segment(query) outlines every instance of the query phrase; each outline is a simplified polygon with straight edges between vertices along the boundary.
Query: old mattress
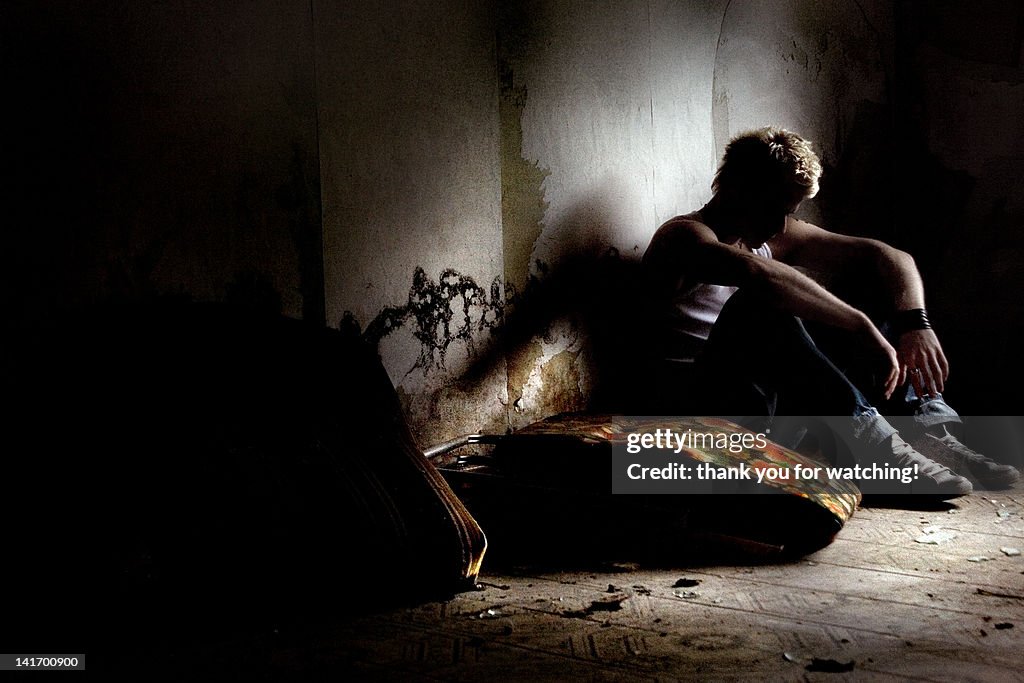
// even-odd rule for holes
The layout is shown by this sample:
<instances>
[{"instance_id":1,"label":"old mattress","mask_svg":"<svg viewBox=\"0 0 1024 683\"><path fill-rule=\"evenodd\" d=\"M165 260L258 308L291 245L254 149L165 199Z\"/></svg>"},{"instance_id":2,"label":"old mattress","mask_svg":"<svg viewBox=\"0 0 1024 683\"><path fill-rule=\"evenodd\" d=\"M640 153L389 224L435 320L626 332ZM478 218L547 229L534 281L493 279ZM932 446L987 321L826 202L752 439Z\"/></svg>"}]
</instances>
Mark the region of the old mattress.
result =
<instances>
[{"instance_id":1,"label":"old mattress","mask_svg":"<svg viewBox=\"0 0 1024 683\"><path fill-rule=\"evenodd\" d=\"M692 417L634 417L569 413L546 418L508 435L478 439L470 454L434 454L435 463L489 535L492 561L532 559L539 553L548 558L642 555L671 559L693 559L695 553L726 551L761 557L792 557L826 546L854 513L861 494L851 483L818 478L775 476L726 493L663 495L652 494L618 495L612 493L613 453L624 446L630 434L670 429L681 433L691 429L730 434L749 433L743 427L723 419ZM761 447L745 447L739 450L696 447L681 449L681 462L781 472L822 465L811 458L768 441Z\"/></svg>"}]
</instances>

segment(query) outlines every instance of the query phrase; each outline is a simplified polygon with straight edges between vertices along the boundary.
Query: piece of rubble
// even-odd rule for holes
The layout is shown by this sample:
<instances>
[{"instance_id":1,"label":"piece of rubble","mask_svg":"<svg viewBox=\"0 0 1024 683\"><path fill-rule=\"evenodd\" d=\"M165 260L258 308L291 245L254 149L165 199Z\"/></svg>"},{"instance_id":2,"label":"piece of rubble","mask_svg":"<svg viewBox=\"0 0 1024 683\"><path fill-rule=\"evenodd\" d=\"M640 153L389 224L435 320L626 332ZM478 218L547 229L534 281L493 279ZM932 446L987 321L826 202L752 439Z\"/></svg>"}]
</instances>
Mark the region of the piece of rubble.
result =
<instances>
[{"instance_id":1,"label":"piece of rubble","mask_svg":"<svg viewBox=\"0 0 1024 683\"><path fill-rule=\"evenodd\" d=\"M1001 547L999 550L1008 556L1017 556L1021 555L1021 550L1017 548L1011 547Z\"/></svg>"},{"instance_id":2,"label":"piece of rubble","mask_svg":"<svg viewBox=\"0 0 1024 683\"><path fill-rule=\"evenodd\" d=\"M489 619L498 618L504 616L500 610L500 608L489 608L484 610L477 614L477 619Z\"/></svg>"},{"instance_id":3,"label":"piece of rubble","mask_svg":"<svg viewBox=\"0 0 1024 683\"><path fill-rule=\"evenodd\" d=\"M843 673L853 671L855 667L855 661L844 662L840 662L834 659L825 659L813 658L810 664L805 667L805 670L814 672L837 673Z\"/></svg>"},{"instance_id":4,"label":"piece of rubble","mask_svg":"<svg viewBox=\"0 0 1024 683\"><path fill-rule=\"evenodd\" d=\"M607 599L593 601L590 605L581 610L574 610L563 612L559 615L568 618L585 618L598 612L607 612L618 611L622 609L622 603L629 598L628 594Z\"/></svg>"},{"instance_id":5,"label":"piece of rubble","mask_svg":"<svg viewBox=\"0 0 1024 683\"><path fill-rule=\"evenodd\" d=\"M950 530L946 530L936 526L923 527L922 530L925 534L914 539L916 543L929 544L933 544L937 545L951 540L957 537L956 533Z\"/></svg>"}]
</instances>

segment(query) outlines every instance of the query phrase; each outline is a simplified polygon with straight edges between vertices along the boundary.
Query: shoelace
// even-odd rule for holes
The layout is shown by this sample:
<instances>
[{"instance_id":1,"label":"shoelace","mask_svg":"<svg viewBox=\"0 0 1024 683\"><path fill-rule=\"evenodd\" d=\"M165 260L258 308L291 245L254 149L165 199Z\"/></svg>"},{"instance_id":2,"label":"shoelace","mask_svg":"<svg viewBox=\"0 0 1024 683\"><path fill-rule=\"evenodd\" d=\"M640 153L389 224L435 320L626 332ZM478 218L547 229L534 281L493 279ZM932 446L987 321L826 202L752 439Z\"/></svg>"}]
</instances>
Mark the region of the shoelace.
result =
<instances>
[{"instance_id":1,"label":"shoelace","mask_svg":"<svg viewBox=\"0 0 1024 683\"><path fill-rule=\"evenodd\" d=\"M902 439L898 442L894 442L892 446L892 451L895 458L903 461L896 464L903 466L917 464L919 467L920 474L931 476L945 471L954 472L950 468L926 457L918 452L908 443Z\"/></svg>"},{"instance_id":2,"label":"shoelace","mask_svg":"<svg viewBox=\"0 0 1024 683\"><path fill-rule=\"evenodd\" d=\"M966 461L981 464L988 464L992 461L984 456L972 450L957 440L954 436L948 434L944 437L938 439L962 460L960 461Z\"/></svg>"}]
</instances>

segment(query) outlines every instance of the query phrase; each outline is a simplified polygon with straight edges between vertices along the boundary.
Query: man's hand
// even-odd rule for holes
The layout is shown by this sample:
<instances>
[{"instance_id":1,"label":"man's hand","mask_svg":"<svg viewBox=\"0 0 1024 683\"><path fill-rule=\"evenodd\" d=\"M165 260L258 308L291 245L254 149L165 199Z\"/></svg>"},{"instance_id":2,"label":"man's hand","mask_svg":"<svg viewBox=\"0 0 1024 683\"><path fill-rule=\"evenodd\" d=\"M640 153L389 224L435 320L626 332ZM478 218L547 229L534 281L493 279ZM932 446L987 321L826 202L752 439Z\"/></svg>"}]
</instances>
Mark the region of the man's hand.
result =
<instances>
[{"instance_id":1,"label":"man's hand","mask_svg":"<svg viewBox=\"0 0 1024 683\"><path fill-rule=\"evenodd\" d=\"M862 314L860 332L865 335L869 347L876 357L880 372L884 378L883 390L885 398L889 399L895 390L904 380L904 375L897 351L886 339L866 315Z\"/></svg>"},{"instance_id":2,"label":"man's hand","mask_svg":"<svg viewBox=\"0 0 1024 683\"><path fill-rule=\"evenodd\" d=\"M929 329L907 331L901 335L898 341L898 356L900 367L900 384L909 379L919 397L923 398L944 391L944 383L949 373L949 366L938 339L933 330Z\"/></svg>"},{"instance_id":3,"label":"man's hand","mask_svg":"<svg viewBox=\"0 0 1024 683\"><path fill-rule=\"evenodd\" d=\"M884 391L884 395L886 399L890 398L895 390L904 380L897 352L887 340L876 330L875 341L883 355L884 361L887 366L881 370L885 373Z\"/></svg>"}]
</instances>

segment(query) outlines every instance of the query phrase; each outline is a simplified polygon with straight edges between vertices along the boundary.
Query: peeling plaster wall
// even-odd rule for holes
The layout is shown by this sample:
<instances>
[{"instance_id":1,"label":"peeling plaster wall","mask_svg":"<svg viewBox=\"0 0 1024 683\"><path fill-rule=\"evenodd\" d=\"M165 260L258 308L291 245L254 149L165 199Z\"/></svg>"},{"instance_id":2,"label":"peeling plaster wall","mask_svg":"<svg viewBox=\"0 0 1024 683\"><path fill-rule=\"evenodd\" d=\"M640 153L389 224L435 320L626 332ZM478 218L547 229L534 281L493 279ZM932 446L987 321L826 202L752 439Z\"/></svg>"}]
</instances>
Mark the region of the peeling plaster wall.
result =
<instances>
[{"instance_id":1,"label":"peeling plaster wall","mask_svg":"<svg viewBox=\"0 0 1024 683\"><path fill-rule=\"evenodd\" d=\"M852 193L843 182L855 167L875 178L872 166L887 150L889 140L877 130L890 124L891 18L879 3L803 0L764 3L728 2L680 3L635 0L594 7L593 3L534 0L505 12L499 30L503 148L503 191L516 199L503 204L503 223L507 279L516 294L507 315L531 321L536 334L509 354L510 423L517 427L560 410L585 408L603 380L593 347L628 348L629 313L637 304L626 296L586 305L599 288L600 261L610 253L628 264L639 258L657 226L674 215L699 208L710 196L710 182L724 143L739 131L768 124L787 126L819 142L828 177L819 200L808 204L804 215L813 220L835 217L838 230L865 232L864 198L873 189L864 181ZM611 340L595 340L594 320L619 316L620 327L600 330ZM545 388L556 361L564 371L557 392ZM630 292L629 272L624 270L618 291Z\"/></svg>"},{"instance_id":2,"label":"peeling plaster wall","mask_svg":"<svg viewBox=\"0 0 1024 683\"><path fill-rule=\"evenodd\" d=\"M596 6L588 2L523 2L504 12L499 29L499 61L502 80L502 168L515 170L511 178L503 176L503 191L516 199L502 203L505 252L516 256L505 263L506 280L515 287L509 319L534 333L516 337L508 358L510 423L515 428L558 411L586 409L596 383L593 329L596 323L611 318L621 319L621 329L605 328L612 336L627 334L628 318L614 308L636 301L607 299L602 289L603 259L612 258L636 263L658 223L707 198L715 161L710 111L715 42L724 3L621 2Z\"/></svg>"},{"instance_id":3,"label":"peeling plaster wall","mask_svg":"<svg viewBox=\"0 0 1024 683\"><path fill-rule=\"evenodd\" d=\"M802 207L801 216L837 231L884 239L914 254L924 274L930 303L957 374L949 391L966 414L1009 410L992 364L1019 377L1024 367L1015 349L1024 319L1017 294L1024 284L1020 179L1024 174L1024 89L1024 5L994 0L979 3L822 0L681 3L633 1L599 6L583 2L528 0L502 13L499 29L503 188L503 223L506 281L514 295L505 316L533 333L518 332L508 356L510 423L517 427L560 410L584 408L602 379L592 318L617 319L627 331L634 302L609 295L602 259L610 254L627 265L641 253L654 229L669 216L699 207L710 195L709 183L724 143L742 130L769 124L791 128L814 140L826 170L819 195ZM968 325L965 311L984 311ZM627 271L618 289L630 292ZM546 384L558 375L555 390Z\"/></svg>"},{"instance_id":4,"label":"peeling plaster wall","mask_svg":"<svg viewBox=\"0 0 1024 683\"><path fill-rule=\"evenodd\" d=\"M327 307L329 324L357 325L378 349L423 445L467 431L505 428L505 364L492 331L501 322L504 302L499 176L497 91L493 15L486 3L406 1L379 3L315 2Z\"/></svg>"},{"instance_id":5,"label":"peeling plaster wall","mask_svg":"<svg viewBox=\"0 0 1024 683\"><path fill-rule=\"evenodd\" d=\"M826 162L833 170L871 162L885 142L864 146L864 137L885 117L891 56L885 49L892 23L882 3L788 1L775 3L631 1L601 4L562 0L527 0L499 4L490 12L452 3L441 11L406 2L394 7L347 8L317 3L317 54L323 172L328 320L357 326L379 350L424 443L482 428L518 427L556 412L591 408L608 361L620 362L628 346L631 272L660 222L707 201L721 146L729 135L749 126L778 122L819 138ZM863 203L826 187L811 217Z\"/></svg>"},{"instance_id":6,"label":"peeling plaster wall","mask_svg":"<svg viewBox=\"0 0 1024 683\"><path fill-rule=\"evenodd\" d=\"M244 3L138 1L127 3L41 1L1 3L0 16L7 122L3 156L11 174L6 185L3 308L7 321L59 320L61 311L107 299L139 300L157 294L180 294L203 300L233 300L295 316L324 317L312 35L308 2L265 0Z\"/></svg>"},{"instance_id":7,"label":"peeling plaster wall","mask_svg":"<svg viewBox=\"0 0 1024 683\"><path fill-rule=\"evenodd\" d=\"M167 293L237 301L358 330L380 353L421 444L433 443L462 432L514 428L559 411L593 407L609 364L628 357L636 264L658 224L707 200L721 147L733 133L768 123L792 127L816 141L827 170L818 199L805 203L804 216L840 231L885 238L914 253L924 272L936 318L964 393L977 396L994 387L986 362L1018 373L1023 208L1017 180L1024 175L1021 5L992 0L965 5L947 0L774 0L770 2L637 0L608 3L556 0L333 3L316 0L234 2L100 2L43 0L0 3L3 65L12 124L3 149L15 173L6 187L10 234L1 252L7 319L59 318L61 310L106 298L138 299ZM953 322L966 310L979 311L971 327Z\"/></svg>"},{"instance_id":8,"label":"peeling plaster wall","mask_svg":"<svg viewBox=\"0 0 1024 683\"><path fill-rule=\"evenodd\" d=\"M804 205L802 217L841 232L868 234L877 237L877 217L864 212L863 206L878 206L880 196L887 203L891 192L891 73L891 16L882 11L865 11L876 3L843 0L792 0L785 2L731 2L724 13L716 55L712 109L715 147L720 152L731 137L744 131L770 124L794 130L813 142L825 168L820 195ZM871 194L872 202L861 200Z\"/></svg>"},{"instance_id":9,"label":"peeling plaster wall","mask_svg":"<svg viewBox=\"0 0 1024 683\"><path fill-rule=\"evenodd\" d=\"M651 226L706 196L707 190L690 185L708 185L705 174L714 169L715 155L708 119L715 40L724 3L687 4L634 1L596 7L586 2L526 2L520 12L530 17L527 27L502 42L502 72L521 103L519 107L519 156L542 171L545 210L543 232L536 241L530 267L537 275L537 259L551 266L570 255L612 244L624 252L638 252L651 231ZM510 32L508 24L500 25L500 35ZM506 46L514 38L519 44Z\"/></svg>"}]
</instances>

